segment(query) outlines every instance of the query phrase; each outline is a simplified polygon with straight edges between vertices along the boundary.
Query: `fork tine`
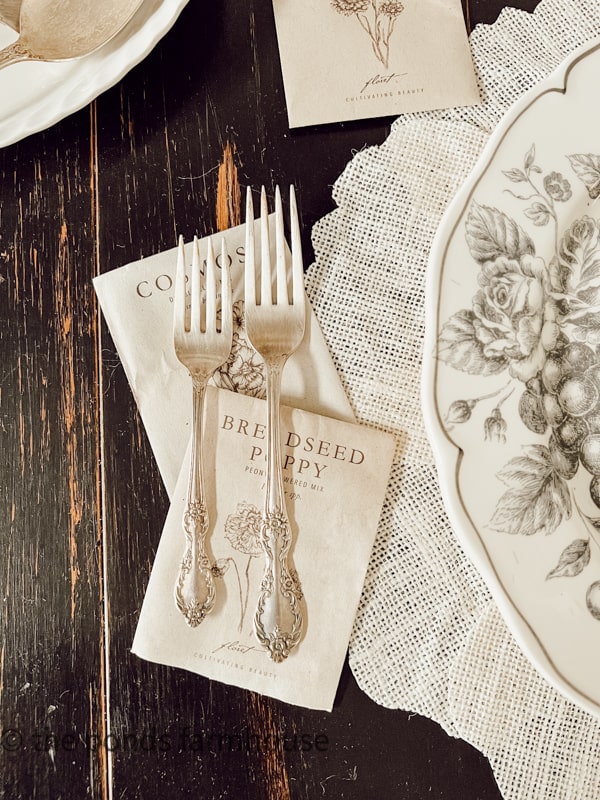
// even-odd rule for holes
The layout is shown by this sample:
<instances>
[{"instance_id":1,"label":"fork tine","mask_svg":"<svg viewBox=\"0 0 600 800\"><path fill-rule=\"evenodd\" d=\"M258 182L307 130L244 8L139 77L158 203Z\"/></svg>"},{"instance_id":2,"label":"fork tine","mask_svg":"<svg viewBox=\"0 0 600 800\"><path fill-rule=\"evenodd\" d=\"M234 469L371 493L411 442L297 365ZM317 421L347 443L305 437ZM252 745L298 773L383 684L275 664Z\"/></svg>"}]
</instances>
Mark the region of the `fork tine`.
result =
<instances>
[{"instance_id":1,"label":"fork tine","mask_svg":"<svg viewBox=\"0 0 600 800\"><path fill-rule=\"evenodd\" d=\"M199 242L197 236L194 236L193 245L192 270L191 279L191 306L190 329L197 331L201 329L201 264Z\"/></svg>"},{"instance_id":2,"label":"fork tine","mask_svg":"<svg viewBox=\"0 0 600 800\"><path fill-rule=\"evenodd\" d=\"M286 267L286 257L284 240L284 226L281 196L279 186L276 186L275 197L275 220L276 242L276 270L277 304L289 304L287 288Z\"/></svg>"},{"instance_id":3,"label":"fork tine","mask_svg":"<svg viewBox=\"0 0 600 800\"><path fill-rule=\"evenodd\" d=\"M185 253L183 236L180 235L179 240L178 253L176 271L175 297L174 320L174 332L179 335L185 331L185 308L186 304L185 300L186 296L185 275Z\"/></svg>"},{"instance_id":4,"label":"fork tine","mask_svg":"<svg viewBox=\"0 0 600 800\"><path fill-rule=\"evenodd\" d=\"M212 332L216 330L216 266L212 241L209 237L208 241L206 265L206 331Z\"/></svg>"},{"instance_id":5,"label":"fork tine","mask_svg":"<svg viewBox=\"0 0 600 800\"><path fill-rule=\"evenodd\" d=\"M232 293L230 269L228 255L224 237L221 241L221 331L227 338L232 339L233 324L232 301Z\"/></svg>"},{"instance_id":6,"label":"fork tine","mask_svg":"<svg viewBox=\"0 0 600 800\"><path fill-rule=\"evenodd\" d=\"M251 188L247 187L245 235L246 233L245 252L245 273L244 280L245 306L256 305L256 287L255 264L254 219L254 212Z\"/></svg>"},{"instance_id":7,"label":"fork tine","mask_svg":"<svg viewBox=\"0 0 600 800\"><path fill-rule=\"evenodd\" d=\"M270 258L270 242L268 218L268 207L265 187L263 186L261 190L261 253L260 276L261 296L260 303L266 305L272 305L271 281Z\"/></svg>"},{"instance_id":8,"label":"fork tine","mask_svg":"<svg viewBox=\"0 0 600 800\"><path fill-rule=\"evenodd\" d=\"M295 304L304 302L304 289L303 266L300 231L297 207L294 186L290 184L290 219L292 262L292 302Z\"/></svg>"}]
</instances>

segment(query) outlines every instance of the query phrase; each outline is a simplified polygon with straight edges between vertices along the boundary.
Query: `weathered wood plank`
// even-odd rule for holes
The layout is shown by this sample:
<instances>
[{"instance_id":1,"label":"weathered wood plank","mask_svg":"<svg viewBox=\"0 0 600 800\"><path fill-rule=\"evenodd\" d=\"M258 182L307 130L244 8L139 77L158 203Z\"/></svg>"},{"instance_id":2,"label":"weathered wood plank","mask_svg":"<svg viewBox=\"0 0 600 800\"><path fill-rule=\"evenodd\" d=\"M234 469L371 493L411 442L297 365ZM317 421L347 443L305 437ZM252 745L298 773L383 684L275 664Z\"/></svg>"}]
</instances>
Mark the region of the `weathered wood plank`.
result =
<instances>
[{"instance_id":1,"label":"weathered wood plank","mask_svg":"<svg viewBox=\"0 0 600 800\"><path fill-rule=\"evenodd\" d=\"M5 796L12 798L39 798L64 796L103 797L106 778L102 752L94 747L94 739L104 732L102 565L100 540L98 359L96 350L97 320L90 281L95 269L91 195L92 167L90 163L89 112L83 112L57 128L0 152L0 435L2 442L0 524L0 580L3 601L0 607L0 728L2 732L0 764Z\"/></svg>"}]
</instances>

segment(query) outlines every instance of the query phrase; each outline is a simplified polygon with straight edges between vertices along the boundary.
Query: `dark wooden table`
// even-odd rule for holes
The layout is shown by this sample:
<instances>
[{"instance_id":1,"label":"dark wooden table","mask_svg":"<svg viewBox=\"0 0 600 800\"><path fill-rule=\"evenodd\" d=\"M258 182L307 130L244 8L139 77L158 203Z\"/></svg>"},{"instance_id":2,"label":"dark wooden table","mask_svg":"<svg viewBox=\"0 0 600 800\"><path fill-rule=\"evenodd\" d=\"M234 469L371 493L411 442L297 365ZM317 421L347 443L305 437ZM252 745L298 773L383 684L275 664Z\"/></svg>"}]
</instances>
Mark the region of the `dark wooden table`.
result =
<instances>
[{"instance_id":1,"label":"dark wooden table","mask_svg":"<svg viewBox=\"0 0 600 800\"><path fill-rule=\"evenodd\" d=\"M298 192L307 264L311 260L310 228L333 207L330 188L356 150L386 139L392 119L331 125L294 131L288 129L270 0L190 0L172 30L144 61L88 107L41 133L0 151L0 771L3 798L115 798L278 800L307 798L496 800L500 797L487 761L466 743L449 738L434 722L403 711L380 708L361 692L346 666L332 714L311 712L133 657L129 649L167 508L167 499L126 379L107 329L101 322L91 280L94 275L173 246L177 235L203 235L241 220L236 187L295 183ZM464 7L467 26L495 21L502 0L469 0ZM228 751L223 736L258 734L278 743L261 751ZM537 0L511 3L531 11Z\"/></svg>"}]
</instances>

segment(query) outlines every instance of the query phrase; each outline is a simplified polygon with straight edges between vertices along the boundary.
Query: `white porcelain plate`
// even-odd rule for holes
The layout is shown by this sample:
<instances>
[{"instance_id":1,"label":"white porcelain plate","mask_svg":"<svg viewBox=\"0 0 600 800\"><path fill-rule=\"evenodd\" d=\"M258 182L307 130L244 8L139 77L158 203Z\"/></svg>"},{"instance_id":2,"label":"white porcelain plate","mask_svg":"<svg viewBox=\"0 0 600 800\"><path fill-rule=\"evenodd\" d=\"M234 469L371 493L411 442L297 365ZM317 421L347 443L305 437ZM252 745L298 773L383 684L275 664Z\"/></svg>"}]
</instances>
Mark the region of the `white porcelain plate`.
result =
<instances>
[{"instance_id":1,"label":"white porcelain plate","mask_svg":"<svg viewBox=\"0 0 600 800\"><path fill-rule=\"evenodd\" d=\"M30 134L46 128L86 105L101 93L119 81L129 70L143 59L174 23L188 0L146 0L136 14L115 39L92 54L76 60L60 62L20 62L0 70L0 147L12 144ZM16 40L17 34L7 26L0 23L0 47L4 47Z\"/></svg>"},{"instance_id":2,"label":"white porcelain plate","mask_svg":"<svg viewBox=\"0 0 600 800\"><path fill-rule=\"evenodd\" d=\"M477 167L445 215L433 248L428 279L428 337L424 367L424 402L428 428L439 469L443 494L454 528L470 556L486 580L518 641L537 668L565 695L595 715L600 715L600 206L600 105L597 100L600 77L600 39L575 52L558 70L515 105L490 140Z\"/></svg>"}]
</instances>

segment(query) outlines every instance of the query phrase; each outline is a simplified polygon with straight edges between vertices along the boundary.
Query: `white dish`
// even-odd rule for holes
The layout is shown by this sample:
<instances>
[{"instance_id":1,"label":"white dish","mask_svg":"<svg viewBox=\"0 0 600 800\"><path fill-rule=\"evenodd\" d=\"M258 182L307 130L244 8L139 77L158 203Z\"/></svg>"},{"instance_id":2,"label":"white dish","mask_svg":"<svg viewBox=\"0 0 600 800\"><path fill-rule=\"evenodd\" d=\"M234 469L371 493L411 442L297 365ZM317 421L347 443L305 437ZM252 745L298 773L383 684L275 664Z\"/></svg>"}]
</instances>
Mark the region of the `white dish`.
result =
<instances>
[{"instance_id":1,"label":"white dish","mask_svg":"<svg viewBox=\"0 0 600 800\"><path fill-rule=\"evenodd\" d=\"M561 67L513 107L488 143L472 175L447 210L432 249L427 286L427 337L424 362L423 397L427 426L437 462L443 495L455 531L489 586L515 636L532 662L559 691L588 711L600 716L600 433L600 177L600 108L595 101L600 70L600 38L575 52Z\"/></svg>"},{"instance_id":2,"label":"white dish","mask_svg":"<svg viewBox=\"0 0 600 800\"><path fill-rule=\"evenodd\" d=\"M76 60L59 62L22 62L0 69L0 147L9 145L35 132L43 130L86 105L101 93L115 84L134 66L144 58L174 23L188 0L146 0L127 26L111 42L89 55ZM6 25L0 24L0 47L4 47L16 40L17 34Z\"/></svg>"}]
</instances>

